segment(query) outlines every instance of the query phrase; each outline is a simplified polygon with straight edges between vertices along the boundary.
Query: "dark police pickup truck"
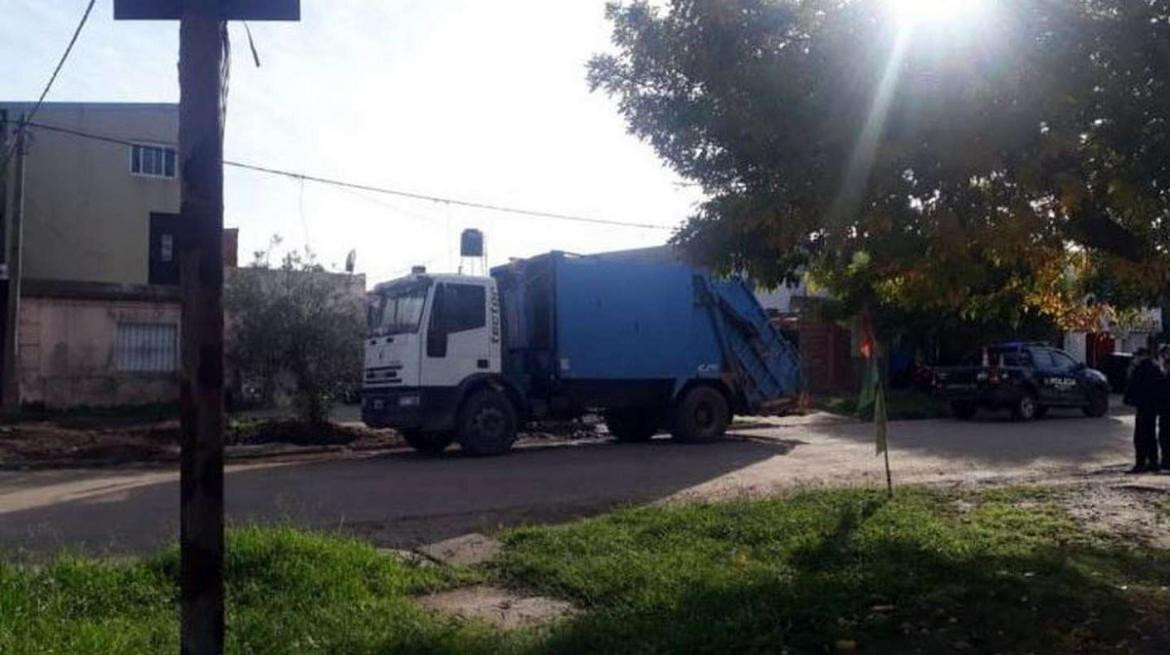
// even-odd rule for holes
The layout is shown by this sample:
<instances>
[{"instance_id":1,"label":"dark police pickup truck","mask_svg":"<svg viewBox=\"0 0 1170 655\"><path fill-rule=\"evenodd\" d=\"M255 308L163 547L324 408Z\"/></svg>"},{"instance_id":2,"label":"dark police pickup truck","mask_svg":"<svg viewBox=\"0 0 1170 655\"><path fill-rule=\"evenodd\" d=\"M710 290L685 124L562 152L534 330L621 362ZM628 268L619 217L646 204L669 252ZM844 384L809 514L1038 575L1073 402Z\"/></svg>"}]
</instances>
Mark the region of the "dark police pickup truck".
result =
<instances>
[{"instance_id":1,"label":"dark police pickup truck","mask_svg":"<svg viewBox=\"0 0 1170 655\"><path fill-rule=\"evenodd\" d=\"M962 420L970 419L979 408L1009 409L1016 420L1026 421L1043 417L1050 407L1081 408L1087 417L1102 417L1109 409L1109 385L1104 374L1077 362L1064 351L1036 343L1004 343L986 347L966 360L962 366L935 368L933 385L936 395L949 402L954 416Z\"/></svg>"}]
</instances>

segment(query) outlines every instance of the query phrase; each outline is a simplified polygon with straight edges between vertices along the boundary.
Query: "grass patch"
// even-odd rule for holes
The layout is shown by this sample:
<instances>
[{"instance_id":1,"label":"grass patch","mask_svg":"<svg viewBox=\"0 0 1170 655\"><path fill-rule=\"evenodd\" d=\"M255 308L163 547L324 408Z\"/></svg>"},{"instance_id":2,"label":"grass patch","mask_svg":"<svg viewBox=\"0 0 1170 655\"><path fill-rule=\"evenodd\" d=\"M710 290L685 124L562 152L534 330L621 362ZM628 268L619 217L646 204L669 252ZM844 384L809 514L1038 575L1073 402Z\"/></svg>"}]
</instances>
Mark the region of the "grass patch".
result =
<instances>
[{"instance_id":1,"label":"grass patch","mask_svg":"<svg viewBox=\"0 0 1170 655\"><path fill-rule=\"evenodd\" d=\"M1148 652L1130 630L1162 635L1170 623L1170 599L1161 587L1170 583L1170 555L1091 540L1054 504L1020 505L1015 499L975 498L971 512L955 512L953 497L921 491L904 491L893 501L865 491L815 491L771 501L630 510L566 526L513 530L504 536L509 547L495 570L510 582L574 599L591 612L554 632L546 646L552 652L826 652L839 640L857 642L865 652L947 652L964 647L980 652ZM1160 615L1157 624L1142 623Z\"/></svg>"},{"instance_id":2,"label":"grass patch","mask_svg":"<svg viewBox=\"0 0 1170 655\"><path fill-rule=\"evenodd\" d=\"M947 404L936 397L922 391L899 389L890 389L886 391L887 415L890 420L917 420L949 417L950 413ZM852 395L839 395L816 397L813 401L814 408L835 414L857 416L857 394ZM866 420L872 419L872 410L868 410L860 417Z\"/></svg>"},{"instance_id":3,"label":"grass patch","mask_svg":"<svg viewBox=\"0 0 1170 655\"><path fill-rule=\"evenodd\" d=\"M485 630L432 616L416 607L409 595L477 580L474 573L415 567L387 558L361 542L285 529L247 529L231 531L226 565L228 653L361 653L488 652L500 638ZM179 566L177 549L169 549L140 563L116 565L66 556L43 568L0 567L0 654L19 655L38 653L96 653L109 654L178 653L177 583Z\"/></svg>"},{"instance_id":4,"label":"grass patch","mask_svg":"<svg viewBox=\"0 0 1170 655\"><path fill-rule=\"evenodd\" d=\"M871 653L937 652L1152 653L1170 647L1170 554L1094 537L1078 527L1042 489L962 495L966 510L955 509L960 496L904 489L893 501L869 491L810 491L772 500L631 509L561 526L505 530L505 555L489 566L468 570L419 568L384 557L360 541L281 529L247 529L230 532L228 561L228 652L256 654L527 653L832 652L840 639ZM170 549L140 562L116 565L66 556L41 569L0 565L0 653L176 653L178 552ZM570 620L542 629L510 633L425 612L412 603L412 595L480 581L512 585L574 600L583 611Z\"/></svg>"}]
</instances>

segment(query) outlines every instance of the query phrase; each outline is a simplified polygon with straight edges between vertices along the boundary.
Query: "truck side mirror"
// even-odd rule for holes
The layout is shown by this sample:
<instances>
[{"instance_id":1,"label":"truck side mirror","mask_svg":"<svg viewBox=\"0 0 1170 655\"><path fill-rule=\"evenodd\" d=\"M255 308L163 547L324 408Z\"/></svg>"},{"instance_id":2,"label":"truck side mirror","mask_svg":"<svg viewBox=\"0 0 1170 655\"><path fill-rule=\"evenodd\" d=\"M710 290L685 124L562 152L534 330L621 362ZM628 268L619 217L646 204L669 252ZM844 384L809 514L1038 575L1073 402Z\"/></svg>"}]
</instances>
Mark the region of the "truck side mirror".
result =
<instances>
[{"instance_id":1,"label":"truck side mirror","mask_svg":"<svg viewBox=\"0 0 1170 655\"><path fill-rule=\"evenodd\" d=\"M433 297L431 312L428 324L427 334L426 353L428 357L439 358L445 357L447 352L447 337L445 301L446 291L445 285L439 284L435 289Z\"/></svg>"}]
</instances>

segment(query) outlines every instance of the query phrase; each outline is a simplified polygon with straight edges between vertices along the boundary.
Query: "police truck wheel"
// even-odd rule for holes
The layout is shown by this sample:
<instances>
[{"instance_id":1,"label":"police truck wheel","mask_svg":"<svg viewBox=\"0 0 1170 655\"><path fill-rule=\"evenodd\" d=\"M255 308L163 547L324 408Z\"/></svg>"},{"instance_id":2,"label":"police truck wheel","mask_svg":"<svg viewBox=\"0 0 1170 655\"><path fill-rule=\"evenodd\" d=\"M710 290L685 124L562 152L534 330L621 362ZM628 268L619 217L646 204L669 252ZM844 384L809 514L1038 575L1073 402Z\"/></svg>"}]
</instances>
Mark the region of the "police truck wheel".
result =
<instances>
[{"instance_id":1,"label":"police truck wheel","mask_svg":"<svg viewBox=\"0 0 1170 655\"><path fill-rule=\"evenodd\" d=\"M502 393L492 390L475 392L464 404L458 418L458 439L463 451L475 456L486 456L502 454L509 450L516 438L517 424L516 412L508 398Z\"/></svg>"},{"instance_id":2,"label":"police truck wheel","mask_svg":"<svg viewBox=\"0 0 1170 655\"><path fill-rule=\"evenodd\" d=\"M1108 413L1109 407L1109 393L1102 391L1090 394L1089 403L1082 408L1085 415L1092 418L1099 418L1104 416Z\"/></svg>"},{"instance_id":3,"label":"police truck wheel","mask_svg":"<svg viewBox=\"0 0 1170 655\"><path fill-rule=\"evenodd\" d=\"M605 418L606 427L611 435L620 442L632 443L649 441L656 433L658 429L658 415L650 409L631 409L617 410L606 413Z\"/></svg>"},{"instance_id":4,"label":"police truck wheel","mask_svg":"<svg viewBox=\"0 0 1170 655\"><path fill-rule=\"evenodd\" d=\"M414 450L427 455L437 455L443 452L454 440L454 434L447 432L426 432L414 430L400 432L402 437Z\"/></svg>"},{"instance_id":5,"label":"police truck wheel","mask_svg":"<svg viewBox=\"0 0 1170 655\"><path fill-rule=\"evenodd\" d=\"M1030 393L1022 393L1016 400L1011 409L1013 420L1026 422L1035 419L1037 416L1038 407L1035 396Z\"/></svg>"},{"instance_id":6,"label":"police truck wheel","mask_svg":"<svg viewBox=\"0 0 1170 655\"><path fill-rule=\"evenodd\" d=\"M722 437L730 420L730 411L726 398L718 391L708 386L697 386L688 391L674 409L672 414L671 431L673 438L682 443L706 443L716 441Z\"/></svg>"},{"instance_id":7,"label":"police truck wheel","mask_svg":"<svg viewBox=\"0 0 1170 655\"><path fill-rule=\"evenodd\" d=\"M951 403L951 413L956 419L964 421L972 419L976 413L977 407L974 403L957 401Z\"/></svg>"}]
</instances>

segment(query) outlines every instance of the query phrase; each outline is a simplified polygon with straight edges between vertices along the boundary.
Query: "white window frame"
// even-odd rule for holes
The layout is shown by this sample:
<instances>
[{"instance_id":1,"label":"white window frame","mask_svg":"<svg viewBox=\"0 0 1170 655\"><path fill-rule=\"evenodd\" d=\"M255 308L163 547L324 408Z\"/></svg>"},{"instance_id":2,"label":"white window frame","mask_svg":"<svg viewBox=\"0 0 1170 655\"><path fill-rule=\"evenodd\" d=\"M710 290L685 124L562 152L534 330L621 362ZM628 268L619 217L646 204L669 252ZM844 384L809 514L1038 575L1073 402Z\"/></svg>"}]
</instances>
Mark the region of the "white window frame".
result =
<instances>
[{"instance_id":1,"label":"white window frame","mask_svg":"<svg viewBox=\"0 0 1170 655\"><path fill-rule=\"evenodd\" d=\"M155 179L177 179L179 174L179 162L177 146L170 144L143 142L133 142L128 150L128 160L130 175L137 177L143 177ZM135 172L134 159L136 150L140 152L145 148L159 149L162 153L164 158L161 168L164 173L158 174L143 172L141 162L139 162L139 170ZM174 175L166 175L165 156L167 151L173 152L175 161L174 170Z\"/></svg>"}]
</instances>

